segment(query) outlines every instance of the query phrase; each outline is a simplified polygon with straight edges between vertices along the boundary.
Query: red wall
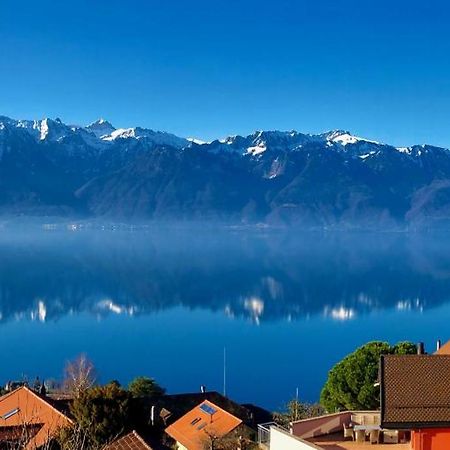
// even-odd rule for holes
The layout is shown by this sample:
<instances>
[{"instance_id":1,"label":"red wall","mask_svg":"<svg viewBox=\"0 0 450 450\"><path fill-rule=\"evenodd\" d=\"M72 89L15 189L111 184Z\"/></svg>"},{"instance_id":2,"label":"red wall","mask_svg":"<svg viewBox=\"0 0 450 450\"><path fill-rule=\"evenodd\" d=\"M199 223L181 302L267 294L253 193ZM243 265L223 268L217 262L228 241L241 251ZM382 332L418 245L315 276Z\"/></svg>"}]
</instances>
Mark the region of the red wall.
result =
<instances>
[{"instance_id":1,"label":"red wall","mask_svg":"<svg viewBox=\"0 0 450 450\"><path fill-rule=\"evenodd\" d=\"M417 430L413 431L411 436L412 450L450 450L450 428L440 428L438 429L431 429Z\"/></svg>"}]
</instances>

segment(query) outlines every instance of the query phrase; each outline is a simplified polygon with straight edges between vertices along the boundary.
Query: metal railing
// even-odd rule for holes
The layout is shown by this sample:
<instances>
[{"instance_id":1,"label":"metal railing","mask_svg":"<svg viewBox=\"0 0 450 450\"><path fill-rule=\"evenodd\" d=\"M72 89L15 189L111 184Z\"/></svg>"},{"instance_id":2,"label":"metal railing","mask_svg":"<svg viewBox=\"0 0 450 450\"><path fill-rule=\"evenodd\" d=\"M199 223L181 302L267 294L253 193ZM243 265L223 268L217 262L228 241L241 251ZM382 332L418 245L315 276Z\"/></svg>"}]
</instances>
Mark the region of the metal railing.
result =
<instances>
[{"instance_id":1,"label":"metal railing","mask_svg":"<svg viewBox=\"0 0 450 450\"><path fill-rule=\"evenodd\" d=\"M286 432L288 432L289 431L275 422L266 422L268 423L259 424L257 425L258 433L258 443L260 446L264 446L268 448L270 448L270 431L271 427L275 427Z\"/></svg>"}]
</instances>

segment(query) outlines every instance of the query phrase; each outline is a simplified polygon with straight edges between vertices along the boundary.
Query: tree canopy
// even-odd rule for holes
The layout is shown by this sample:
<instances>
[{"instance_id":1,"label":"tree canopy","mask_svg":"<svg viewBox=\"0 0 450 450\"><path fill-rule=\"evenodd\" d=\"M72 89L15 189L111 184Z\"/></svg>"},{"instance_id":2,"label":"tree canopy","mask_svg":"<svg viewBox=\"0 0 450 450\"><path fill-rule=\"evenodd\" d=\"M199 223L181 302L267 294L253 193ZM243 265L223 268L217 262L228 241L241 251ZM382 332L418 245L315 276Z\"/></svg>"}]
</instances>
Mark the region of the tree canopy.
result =
<instances>
[{"instance_id":1,"label":"tree canopy","mask_svg":"<svg viewBox=\"0 0 450 450\"><path fill-rule=\"evenodd\" d=\"M164 394L165 390L152 378L144 376L140 376L131 381L128 387L129 391L134 398L145 397L156 397Z\"/></svg>"},{"instance_id":2,"label":"tree canopy","mask_svg":"<svg viewBox=\"0 0 450 450\"><path fill-rule=\"evenodd\" d=\"M324 414L325 412L324 408L320 404L314 403L303 402L295 398L288 402L285 406L283 411L273 413L273 418L276 423L288 429L290 423L295 421L319 416Z\"/></svg>"},{"instance_id":3,"label":"tree canopy","mask_svg":"<svg viewBox=\"0 0 450 450\"><path fill-rule=\"evenodd\" d=\"M330 412L355 409L369 410L379 408L379 387L375 385L378 379L378 375L380 356L386 354L412 354L416 353L416 345L410 342L401 342L393 346L385 342L373 341L359 348L339 362L330 370L327 380L321 392L320 403Z\"/></svg>"},{"instance_id":4,"label":"tree canopy","mask_svg":"<svg viewBox=\"0 0 450 450\"><path fill-rule=\"evenodd\" d=\"M98 448L128 429L130 425L130 408L131 396L129 392L121 388L115 383L110 383L103 386L96 386L88 389L75 398L71 406L71 411L76 423L89 443L89 448Z\"/></svg>"}]
</instances>

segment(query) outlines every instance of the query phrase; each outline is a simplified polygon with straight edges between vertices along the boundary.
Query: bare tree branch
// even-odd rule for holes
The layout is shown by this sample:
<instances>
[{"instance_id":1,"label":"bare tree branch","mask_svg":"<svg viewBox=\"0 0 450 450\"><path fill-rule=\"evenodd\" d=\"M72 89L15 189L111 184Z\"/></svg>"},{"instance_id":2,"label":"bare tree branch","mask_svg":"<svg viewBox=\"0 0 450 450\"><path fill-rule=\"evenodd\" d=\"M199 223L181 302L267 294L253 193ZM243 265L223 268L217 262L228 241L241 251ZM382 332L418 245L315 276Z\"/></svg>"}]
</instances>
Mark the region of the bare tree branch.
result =
<instances>
[{"instance_id":1,"label":"bare tree branch","mask_svg":"<svg viewBox=\"0 0 450 450\"><path fill-rule=\"evenodd\" d=\"M93 363L89 360L85 354L81 354L74 360L68 362L65 368L64 387L69 392L75 397L79 397L84 392L95 384L96 378L95 369Z\"/></svg>"}]
</instances>

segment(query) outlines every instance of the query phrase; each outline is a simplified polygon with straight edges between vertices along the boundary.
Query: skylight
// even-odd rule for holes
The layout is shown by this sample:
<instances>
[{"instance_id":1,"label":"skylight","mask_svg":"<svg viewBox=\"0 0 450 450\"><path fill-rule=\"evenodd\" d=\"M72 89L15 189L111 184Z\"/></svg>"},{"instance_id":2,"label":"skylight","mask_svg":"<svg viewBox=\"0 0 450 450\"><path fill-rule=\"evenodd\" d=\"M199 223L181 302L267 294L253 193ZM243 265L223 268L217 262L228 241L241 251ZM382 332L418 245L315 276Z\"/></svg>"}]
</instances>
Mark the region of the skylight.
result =
<instances>
[{"instance_id":1,"label":"skylight","mask_svg":"<svg viewBox=\"0 0 450 450\"><path fill-rule=\"evenodd\" d=\"M4 420L5 420L11 417L19 412L19 408L17 408L8 412L2 416L0 417Z\"/></svg>"},{"instance_id":2,"label":"skylight","mask_svg":"<svg viewBox=\"0 0 450 450\"><path fill-rule=\"evenodd\" d=\"M200 407L201 410L205 413L209 415L212 415L216 413L217 411L216 409L211 406L207 404L202 404Z\"/></svg>"}]
</instances>

